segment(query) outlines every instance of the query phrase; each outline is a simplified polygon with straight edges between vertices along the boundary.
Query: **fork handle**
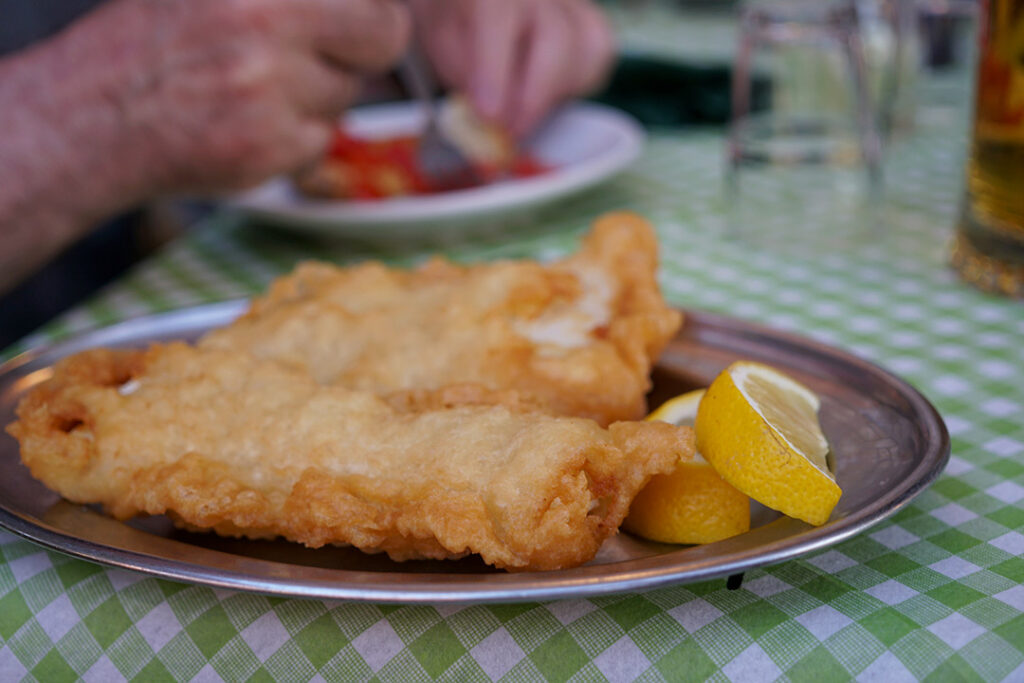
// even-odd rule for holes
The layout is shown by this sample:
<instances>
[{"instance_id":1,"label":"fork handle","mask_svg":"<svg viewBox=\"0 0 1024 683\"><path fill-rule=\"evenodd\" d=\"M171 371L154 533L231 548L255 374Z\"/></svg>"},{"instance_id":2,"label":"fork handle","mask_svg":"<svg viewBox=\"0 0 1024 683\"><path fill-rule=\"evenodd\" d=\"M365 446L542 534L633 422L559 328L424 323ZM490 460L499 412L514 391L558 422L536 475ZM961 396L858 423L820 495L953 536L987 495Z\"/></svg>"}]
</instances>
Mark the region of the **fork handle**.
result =
<instances>
[{"instance_id":1,"label":"fork handle","mask_svg":"<svg viewBox=\"0 0 1024 683\"><path fill-rule=\"evenodd\" d=\"M436 84L425 62L424 55L415 44L411 44L398 67L398 74L403 85L416 100L420 102L429 118L433 118L433 113L435 108L434 99L436 91Z\"/></svg>"}]
</instances>

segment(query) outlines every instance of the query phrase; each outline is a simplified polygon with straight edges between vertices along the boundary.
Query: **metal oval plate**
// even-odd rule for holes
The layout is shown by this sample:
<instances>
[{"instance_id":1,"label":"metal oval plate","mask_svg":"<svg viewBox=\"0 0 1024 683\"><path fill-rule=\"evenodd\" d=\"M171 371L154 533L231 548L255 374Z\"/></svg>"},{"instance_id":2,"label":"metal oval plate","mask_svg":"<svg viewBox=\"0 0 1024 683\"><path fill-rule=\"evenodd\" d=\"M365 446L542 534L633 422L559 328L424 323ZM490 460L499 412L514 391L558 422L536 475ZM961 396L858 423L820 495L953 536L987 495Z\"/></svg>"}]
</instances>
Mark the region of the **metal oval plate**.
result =
<instances>
[{"instance_id":1,"label":"metal oval plate","mask_svg":"<svg viewBox=\"0 0 1024 683\"><path fill-rule=\"evenodd\" d=\"M455 562L396 562L349 548L310 549L283 541L248 541L178 531L162 516L121 524L88 507L68 503L33 479L19 459L17 443L6 434L0 436L0 526L44 546L81 558L174 580L285 596L403 603L500 602L570 598L622 592L719 577L801 556L852 537L901 509L940 475L949 458L949 437L939 414L919 392L887 371L847 353L807 339L715 315L691 311L681 332L664 352L655 371L652 404L683 391L705 385L731 361L742 358L773 364L808 385L822 397L821 422L832 447L837 479L844 493L828 524L817 528L763 509L755 510L753 530L718 543L686 547L646 542L623 533L609 540L590 564L569 570L533 573L499 572L472 558ZM94 346L139 346L172 339L193 339L212 327L226 324L243 311L246 303L238 300L136 319L81 335L56 346L26 353L0 366L0 425L13 421L15 406L24 393L49 376L49 367L61 357Z\"/></svg>"}]
</instances>

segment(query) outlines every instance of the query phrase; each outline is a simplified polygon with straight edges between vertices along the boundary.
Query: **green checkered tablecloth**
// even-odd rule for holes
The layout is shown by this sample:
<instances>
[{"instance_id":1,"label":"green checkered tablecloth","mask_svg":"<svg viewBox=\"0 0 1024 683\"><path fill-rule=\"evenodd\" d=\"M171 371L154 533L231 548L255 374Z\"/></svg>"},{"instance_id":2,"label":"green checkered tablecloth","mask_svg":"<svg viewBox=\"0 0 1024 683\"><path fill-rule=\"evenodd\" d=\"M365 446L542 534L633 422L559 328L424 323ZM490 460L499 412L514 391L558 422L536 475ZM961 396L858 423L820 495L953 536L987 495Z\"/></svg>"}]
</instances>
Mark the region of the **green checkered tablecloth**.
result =
<instances>
[{"instance_id":1,"label":"green checkered tablecloth","mask_svg":"<svg viewBox=\"0 0 1024 683\"><path fill-rule=\"evenodd\" d=\"M807 557L747 573L742 589L727 591L724 579L596 599L485 606L401 606L274 598L173 583L64 557L0 531L0 681L231 680L533 681L724 680L1024 680L1024 310L1021 303L990 297L960 284L944 264L960 189L964 146L962 113L934 106L921 110L917 129L888 148L885 194L867 206L851 204L849 196L796 186L772 193L750 189L749 202L765 202L747 235L804 235L755 247L729 236L730 214L722 195L722 137L714 131L654 135L640 163L610 184L537 216L536 228L444 248L452 258L549 257L568 252L594 215L607 209L631 208L650 216L662 239L664 259L661 281L669 301L682 306L721 312L815 337L880 363L908 379L936 404L952 433L953 458L938 482L890 520L853 539ZM371 257L405 265L420 260L425 252L317 242L249 226L239 217L221 213L82 306L22 343L25 347L131 316L252 294L301 258L318 257L345 263ZM852 236L840 248L816 238L822 235Z\"/></svg>"}]
</instances>

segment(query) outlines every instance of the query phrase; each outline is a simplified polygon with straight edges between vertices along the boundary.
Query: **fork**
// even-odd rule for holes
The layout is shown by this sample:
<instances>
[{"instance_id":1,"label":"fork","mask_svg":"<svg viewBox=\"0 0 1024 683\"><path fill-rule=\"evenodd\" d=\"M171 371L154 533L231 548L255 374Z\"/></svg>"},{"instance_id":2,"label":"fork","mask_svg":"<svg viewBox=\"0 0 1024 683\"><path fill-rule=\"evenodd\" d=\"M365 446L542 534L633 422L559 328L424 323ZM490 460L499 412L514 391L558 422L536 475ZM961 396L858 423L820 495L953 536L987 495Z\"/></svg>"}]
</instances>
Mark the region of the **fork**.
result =
<instances>
[{"instance_id":1,"label":"fork","mask_svg":"<svg viewBox=\"0 0 1024 683\"><path fill-rule=\"evenodd\" d=\"M433 190L463 189L481 184L483 180L480 174L466 156L444 134L439 124L439 110L434 98L436 84L424 62L422 53L412 45L399 65L399 79L423 109L426 123L417 146L416 161L418 169Z\"/></svg>"}]
</instances>

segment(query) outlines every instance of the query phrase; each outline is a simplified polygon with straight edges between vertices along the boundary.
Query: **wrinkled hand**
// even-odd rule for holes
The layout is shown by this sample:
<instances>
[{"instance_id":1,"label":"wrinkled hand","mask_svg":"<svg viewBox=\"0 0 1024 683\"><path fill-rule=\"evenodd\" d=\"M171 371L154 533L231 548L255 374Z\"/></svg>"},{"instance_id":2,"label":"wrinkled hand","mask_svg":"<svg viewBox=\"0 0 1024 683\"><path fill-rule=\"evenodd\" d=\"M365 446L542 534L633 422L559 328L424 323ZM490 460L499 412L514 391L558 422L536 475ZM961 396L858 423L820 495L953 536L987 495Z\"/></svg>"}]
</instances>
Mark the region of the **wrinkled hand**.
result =
<instances>
[{"instance_id":1,"label":"wrinkled hand","mask_svg":"<svg viewBox=\"0 0 1024 683\"><path fill-rule=\"evenodd\" d=\"M354 98L362 76L388 68L404 52L412 22L401 0L110 0L54 37L0 61L0 275L0 291L52 256L100 219L161 194L193 191L208 192L243 187L311 162L327 148L337 114Z\"/></svg>"},{"instance_id":2,"label":"wrinkled hand","mask_svg":"<svg viewBox=\"0 0 1024 683\"><path fill-rule=\"evenodd\" d=\"M91 49L105 49L121 73L110 95L123 116L122 126L136 146L136 155L152 161L157 191L210 190L248 186L276 173L292 171L315 158L327 147L336 117L356 96L361 76L386 70L404 51L411 23L404 5L394 0L123 0L109 11L121 13L113 24L117 36Z\"/></svg>"},{"instance_id":3,"label":"wrinkled hand","mask_svg":"<svg viewBox=\"0 0 1024 683\"><path fill-rule=\"evenodd\" d=\"M602 13L590 0L412 0L421 42L443 82L451 88L465 92L480 115L504 125L519 137L528 133L557 105L565 99L586 93L599 85L609 69L614 49L612 33Z\"/></svg>"}]
</instances>

